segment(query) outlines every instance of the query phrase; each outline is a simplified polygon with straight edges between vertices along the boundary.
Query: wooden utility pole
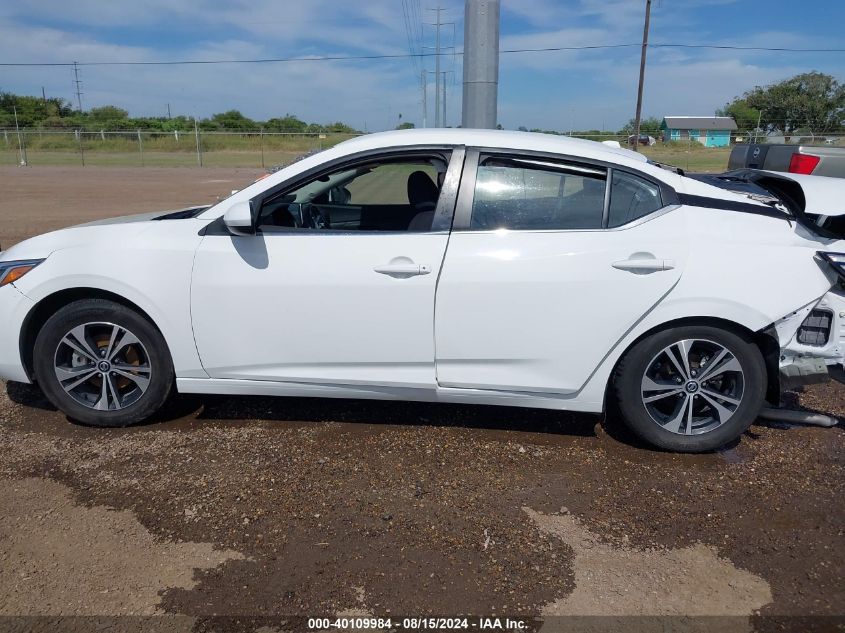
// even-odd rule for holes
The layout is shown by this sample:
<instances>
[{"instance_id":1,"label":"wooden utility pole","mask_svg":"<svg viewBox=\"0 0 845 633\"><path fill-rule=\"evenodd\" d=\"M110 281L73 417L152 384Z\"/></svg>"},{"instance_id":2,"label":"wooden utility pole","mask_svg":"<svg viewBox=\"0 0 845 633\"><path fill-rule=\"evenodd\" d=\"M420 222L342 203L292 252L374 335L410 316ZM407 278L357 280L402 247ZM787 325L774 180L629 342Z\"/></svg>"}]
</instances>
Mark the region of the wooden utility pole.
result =
<instances>
[{"instance_id":1,"label":"wooden utility pole","mask_svg":"<svg viewBox=\"0 0 845 633\"><path fill-rule=\"evenodd\" d=\"M648 41L650 18L651 0L646 0L646 7L642 46L638 89L638 93L636 110L633 149L638 151L642 110L642 104L644 80Z\"/></svg>"}]
</instances>

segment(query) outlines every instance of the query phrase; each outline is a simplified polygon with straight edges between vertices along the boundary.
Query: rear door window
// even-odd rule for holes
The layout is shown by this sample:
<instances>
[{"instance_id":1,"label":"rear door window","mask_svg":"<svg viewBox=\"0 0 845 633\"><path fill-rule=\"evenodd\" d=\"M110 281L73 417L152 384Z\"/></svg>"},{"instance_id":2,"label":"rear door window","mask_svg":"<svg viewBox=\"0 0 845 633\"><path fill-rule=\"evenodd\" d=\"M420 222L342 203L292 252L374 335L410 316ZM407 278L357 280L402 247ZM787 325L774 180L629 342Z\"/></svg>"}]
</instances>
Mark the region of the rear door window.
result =
<instances>
[{"instance_id":1,"label":"rear door window","mask_svg":"<svg viewBox=\"0 0 845 633\"><path fill-rule=\"evenodd\" d=\"M477 173L470 225L470 230L568 230L601 228L604 209L607 173L604 168L573 163L561 163L493 157L486 157L480 162Z\"/></svg>"}]
</instances>

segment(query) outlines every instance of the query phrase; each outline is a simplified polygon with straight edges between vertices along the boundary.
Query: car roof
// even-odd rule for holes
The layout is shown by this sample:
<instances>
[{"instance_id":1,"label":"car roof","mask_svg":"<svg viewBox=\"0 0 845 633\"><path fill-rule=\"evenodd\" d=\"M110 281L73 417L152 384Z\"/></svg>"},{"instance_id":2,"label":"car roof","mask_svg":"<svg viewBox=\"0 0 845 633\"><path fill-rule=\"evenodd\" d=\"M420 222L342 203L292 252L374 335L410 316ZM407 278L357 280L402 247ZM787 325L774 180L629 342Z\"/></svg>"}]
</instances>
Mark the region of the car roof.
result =
<instances>
[{"instance_id":1,"label":"car roof","mask_svg":"<svg viewBox=\"0 0 845 633\"><path fill-rule=\"evenodd\" d=\"M409 147L432 146L464 146L514 151L533 151L611 163L644 172L677 188L681 185L681 176L648 163L643 155L626 149L613 147L594 141L549 134L513 131L458 128L430 128L382 132L363 135L345 141L325 150L312 154L273 173L212 206L198 217L204 219L218 216L230 205L247 200L260 193L298 175L327 162L365 152ZM704 183L696 183L701 187L705 187ZM722 192L728 197L730 192ZM717 188L708 186L718 192Z\"/></svg>"},{"instance_id":2,"label":"car roof","mask_svg":"<svg viewBox=\"0 0 845 633\"><path fill-rule=\"evenodd\" d=\"M427 128L390 131L363 135L338 144L335 148L346 150L350 153L380 148L422 145L461 145L508 150L522 150L552 153L618 163L640 168L646 160L644 156L626 149L610 147L599 142L559 135L516 131L458 128Z\"/></svg>"}]
</instances>

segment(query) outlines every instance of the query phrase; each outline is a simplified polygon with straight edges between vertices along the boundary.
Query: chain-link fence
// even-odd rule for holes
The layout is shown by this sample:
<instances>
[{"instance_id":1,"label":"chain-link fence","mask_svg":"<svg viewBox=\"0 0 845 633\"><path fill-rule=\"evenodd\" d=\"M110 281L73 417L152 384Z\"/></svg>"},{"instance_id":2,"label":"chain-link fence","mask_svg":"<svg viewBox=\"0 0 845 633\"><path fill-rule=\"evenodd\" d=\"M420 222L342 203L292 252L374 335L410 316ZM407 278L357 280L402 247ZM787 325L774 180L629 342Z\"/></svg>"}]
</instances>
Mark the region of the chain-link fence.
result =
<instances>
[{"instance_id":1,"label":"chain-link fence","mask_svg":"<svg viewBox=\"0 0 845 633\"><path fill-rule=\"evenodd\" d=\"M193 130L163 132L139 130L107 131L74 130L2 129L0 133L0 164L58 165L177 166L215 166L269 168L278 165L287 165L303 155L326 148L353 137L355 134L325 133L287 133L259 131L226 132ZM644 153L656 152L659 159L679 153L697 153L705 165L709 159L715 169L727 160L722 156L730 147L708 148L690 137L681 140L665 142L654 138L655 145L641 148ZM845 147L845 134L829 134L811 136L757 137L756 141ZM628 145L629 136L616 133L575 133L564 135L599 141L610 140L619 142L623 147ZM753 135L733 133L729 144L755 141Z\"/></svg>"},{"instance_id":2,"label":"chain-link fence","mask_svg":"<svg viewBox=\"0 0 845 633\"><path fill-rule=\"evenodd\" d=\"M0 164L49 165L184 166L272 167L291 163L300 156L329 147L355 136L350 134L316 133L284 133L259 131L239 132L223 132L194 130L165 132L140 130L106 131L6 129L0 131Z\"/></svg>"}]
</instances>

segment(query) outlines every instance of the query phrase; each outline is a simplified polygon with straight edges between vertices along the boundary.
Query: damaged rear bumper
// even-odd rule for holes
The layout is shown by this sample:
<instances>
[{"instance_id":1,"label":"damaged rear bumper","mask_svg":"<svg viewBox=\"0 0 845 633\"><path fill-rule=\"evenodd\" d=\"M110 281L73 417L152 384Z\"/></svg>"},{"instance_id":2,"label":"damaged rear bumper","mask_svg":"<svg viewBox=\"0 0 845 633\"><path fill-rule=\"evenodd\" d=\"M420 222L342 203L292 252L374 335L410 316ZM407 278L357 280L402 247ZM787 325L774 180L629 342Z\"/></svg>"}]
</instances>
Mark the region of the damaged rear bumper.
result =
<instances>
[{"instance_id":1,"label":"damaged rear bumper","mask_svg":"<svg viewBox=\"0 0 845 633\"><path fill-rule=\"evenodd\" d=\"M816 303L807 305L784 318L774 326L781 345L779 361L779 376L782 389L793 389L800 386L825 382L832 378L845 384L845 290L838 287L825 295Z\"/></svg>"}]
</instances>

